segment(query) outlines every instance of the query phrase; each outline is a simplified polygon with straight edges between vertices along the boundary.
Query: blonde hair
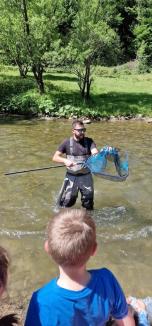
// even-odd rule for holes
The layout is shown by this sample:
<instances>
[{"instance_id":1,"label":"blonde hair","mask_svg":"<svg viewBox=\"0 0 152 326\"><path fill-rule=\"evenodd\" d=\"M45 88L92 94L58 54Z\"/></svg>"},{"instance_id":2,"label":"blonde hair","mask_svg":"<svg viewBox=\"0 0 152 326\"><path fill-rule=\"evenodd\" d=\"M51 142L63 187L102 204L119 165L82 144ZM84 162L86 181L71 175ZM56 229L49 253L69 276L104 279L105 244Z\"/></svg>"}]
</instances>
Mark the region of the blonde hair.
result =
<instances>
[{"instance_id":1,"label":"blonde hair","mask_svg":"<svg viewBox=\"0 0 152 326\"><path fill-rule=\"evenodd\" d=\"M7 250L0 246L0 287L1 287L5 289L7 284L8 270L8 269L10 262L10 258L8 253Z\"/></svg>"},{"instance_id":2,"label":"blonde hair","mask_svg":"<svg viewBox=\"0 0 152 326\"><path fill-rule=\"evenodd\" d=\"M48 251L56 263L61 266L80 266L86 263L95 248L96 244L96 231L95 224L93 220L86 210L82 209L62 209L59 213L52 218L48 224L47 230L48 242Z\"/></svg>"}]
</instances>

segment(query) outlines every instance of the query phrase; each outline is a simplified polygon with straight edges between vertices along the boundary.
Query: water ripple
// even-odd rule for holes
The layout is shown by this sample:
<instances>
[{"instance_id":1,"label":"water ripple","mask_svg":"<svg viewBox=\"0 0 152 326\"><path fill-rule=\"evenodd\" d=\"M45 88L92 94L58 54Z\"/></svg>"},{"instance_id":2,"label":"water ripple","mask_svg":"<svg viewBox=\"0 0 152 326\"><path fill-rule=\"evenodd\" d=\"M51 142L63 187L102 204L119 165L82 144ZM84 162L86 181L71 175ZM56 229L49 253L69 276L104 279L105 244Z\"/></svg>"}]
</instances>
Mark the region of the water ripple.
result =
<instances>
[{"instance_id":1,"label":"water ripple","mask_svg":"<svg viewBox=\"0 0 152 326\"><path fill-rule=\"evenodd\" d=\"M112 222L114 223L125 218L124 217L126 218L127 214L127 211L125 207L123 206L119 206L117 207L105 207L99 210L94 210L91 214L92 216L95 220L98 225L99 225L101 222L103 226L104 221L106 224ZM131 217L130 218L131 220Z\"/></svg>"},{"instance_id":2,"label":"water ripple","mask_svg":"<svg viewBox=\"0 0 152 326\"><path fill-rule=\"evenodd\" d=\"M37 235L35 236L39 235L43 235L44 237L44 232L42 231L28 231L14 230L4 229L0 229L0 236L3 236L4 235L11 238L21 238L23 237Z\"/></svg>"},{"instance_id":3,"label":"water ripple","mask_svg":"<svg viewBox=\"0 0 152 326\"><path fill-rule=\"evenodd\" d=\"M152 235L152 226L146 226L142 228L141 229L141 230L134 231L130 231L130 232L126 234L120 233L122 234L116 234L112 235L109 231L109 233L103 233L97 234L97 235L105 240L131 240L135 239L146 238Z\"/></svg>"}]
</instances>

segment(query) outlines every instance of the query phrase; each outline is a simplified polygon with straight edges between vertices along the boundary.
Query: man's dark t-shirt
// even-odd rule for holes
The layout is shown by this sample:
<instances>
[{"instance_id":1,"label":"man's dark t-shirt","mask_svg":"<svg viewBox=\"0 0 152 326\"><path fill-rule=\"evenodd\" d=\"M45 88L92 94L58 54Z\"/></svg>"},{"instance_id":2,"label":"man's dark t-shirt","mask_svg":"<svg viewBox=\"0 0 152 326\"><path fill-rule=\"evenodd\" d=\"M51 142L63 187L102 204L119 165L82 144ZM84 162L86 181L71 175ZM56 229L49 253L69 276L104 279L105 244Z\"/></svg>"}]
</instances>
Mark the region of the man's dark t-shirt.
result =
<instances>
[{"instance_id":1,"label":"man's dark t-shirt","mask_svg":"<svg viewBox=\"0 0 152 326\"><path fill-rule=\"evenodd\" d=\"M83 139L79 141L77 141L73 138L72 155L76 156L87 155L91 155L91 150L94 148L96 148L96 144L94 142L91 138L85 137L85 140ZM70 139L65 139L63 143L58 147L58 151L59 151L64 154L69 155L71 155L70 146ZM87 143L87 147L86 145Z\"/></svg>"}]
</instances>

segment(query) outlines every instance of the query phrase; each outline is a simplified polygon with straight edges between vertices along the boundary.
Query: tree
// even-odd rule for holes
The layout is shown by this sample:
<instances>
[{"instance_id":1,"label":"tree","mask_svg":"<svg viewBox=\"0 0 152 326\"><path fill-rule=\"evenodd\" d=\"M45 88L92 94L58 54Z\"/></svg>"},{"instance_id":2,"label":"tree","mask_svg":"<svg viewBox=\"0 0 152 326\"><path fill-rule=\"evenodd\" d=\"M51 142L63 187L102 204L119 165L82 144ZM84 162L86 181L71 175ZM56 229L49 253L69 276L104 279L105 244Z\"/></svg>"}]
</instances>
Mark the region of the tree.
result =
<instances>
[{"instance_id":1,"label":"tree","mask_svg":"<svg viewBox=\"0 0 152 326\"><path fill-rule=\"evenodd\" d=\"M38 3L34 0L27 2L27 0L21 0L21 9L26 40L27 50L29 54L30 58L32 71L36 80L40 94L44 94L44 86L43 77L44 69L47 65L47 54L53 47L53 42L55 38L56 34L56 27L55 12L58 6L52 1L42 0Z\"/></svg>"},{"instance_id":2,"label":"tree","mask_svg":"<svg viewBox=\"0 0 152 326\"><path fill-rule=\"evenodd\" d=\"M115 32L118 33L120 40L121 46L123 50L121 60L121 62L127 61L131 59L134 59L136 55L135 46L135 41L134 28L137 21L136 19L137 15L136 10L136 0L99 0L100 8L101 6L102 10L100 10L100 16L102 20L106 21L106 22L110 28L114 29Z\"/></svg>"},{"instance_id":3,"label":"tree","mask_svg":"<svg viewBox=\"0 0 152 326\"><path fill-rule=\"evenodd\" d=\"M40 94L44 94L44 88L43 75L45 67L48 65L47 59L48 57L48 53L52 51L56 45L56 39L58 39L56 15L58 5L52 0L41 0L38 2L35 0L15 0L5 1L0 0L3 9L2 14L2 23L0 30L1 47L5 52L7 57L9 57L12 62L18 64L20 72L26 71L25 68L27 64L30 66L35 78Z\"/></svg>"},{"instance_id":4,"label":"tree","mask_svg":"<svg viewBox=\"0 0 152 326\"><path fill-rule=\"evenodd\" d=\"M68 42L69 41L71 32L73 28L73 24L77 13L79 8L79 1L77 0L61 0L58 12L58 30L62 41L62 45L66 45Z\"/></svg>"},{"instance_id":5,"label":"tree","mask_svg":"<svg viewBox=\"0 0 152 326\"><path fill-rule=\"evenodd\" d=\"M137 0L137 15L138 23L134 30L136 37L137 53L137 57L139 61L139 69L142 73L143 72L149 71L149 69L152 65L152 0Z\"/></svg>"},{"instance_id":6,"label":"tree","mask_svg":"<svg viewBox=\"0 0 152 326\"><path fill-rule=\"evenodd\" d=\"M29 58L26 46L23 28L17 2L12 5L12 3L4 0L5 1L0 1L1 9L1 13L0 36L0 46L3 52L4 56L4 60L8 62L8 63L15 64L18 66L20 74L21 77L25 77L27 73L29 65Z\"/></svg>"},{"instance_id":7,"label":"tree","mask_svg":"<svg viewBox=\"0 0 152 326\"><path fill-rule=\"evenodd\" d=\"M92 81L91 68L94 65L99 63L105 65L105 64L112 65L116 60L119 48L119 40L116 33L108 27L107 23L100 19L99 10L99 1L85 0L81 0L79 4L79 9L76 15L73 25L73 29L70 41L67 48L67 61L71 59L72 64L75 63L73 70L76 74L78 78L78 83L82 97L86 100L88 100L90 96L90 89Z\"/></svg>"}]
</instances>

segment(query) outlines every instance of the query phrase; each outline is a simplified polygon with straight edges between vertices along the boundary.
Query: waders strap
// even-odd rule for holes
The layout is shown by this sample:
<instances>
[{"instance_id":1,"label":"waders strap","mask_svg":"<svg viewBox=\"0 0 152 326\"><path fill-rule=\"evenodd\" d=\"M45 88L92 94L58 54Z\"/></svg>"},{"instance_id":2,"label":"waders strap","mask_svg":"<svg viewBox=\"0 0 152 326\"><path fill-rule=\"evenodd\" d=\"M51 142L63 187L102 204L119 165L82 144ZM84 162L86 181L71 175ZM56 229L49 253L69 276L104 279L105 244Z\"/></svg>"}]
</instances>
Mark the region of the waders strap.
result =
<instances>
[{"instance_id":1,"label":"waders strap","mask_svg":"<svg viewBox=\"0 0 152 326\"><path fill-rule=\"evenodd\" d=\"M74 140L73 142L73 137L70 137L70 155L73 155L73 149L74 145L73 147Z\"/></svg>"},{"instance_id":2,"label":"waders strap","mask_svg":"<svg viewBox=\"0 0 152 326\"><path fill-rule=\"evenodd\" d=\"M74 155L74 141L73 137L70 137L70 155ZM85 147L87 150L87 151L86 155L90 155L89 150L88 142L85 136L84 139L84 143Z\"/></svg>"}]
</instances>

